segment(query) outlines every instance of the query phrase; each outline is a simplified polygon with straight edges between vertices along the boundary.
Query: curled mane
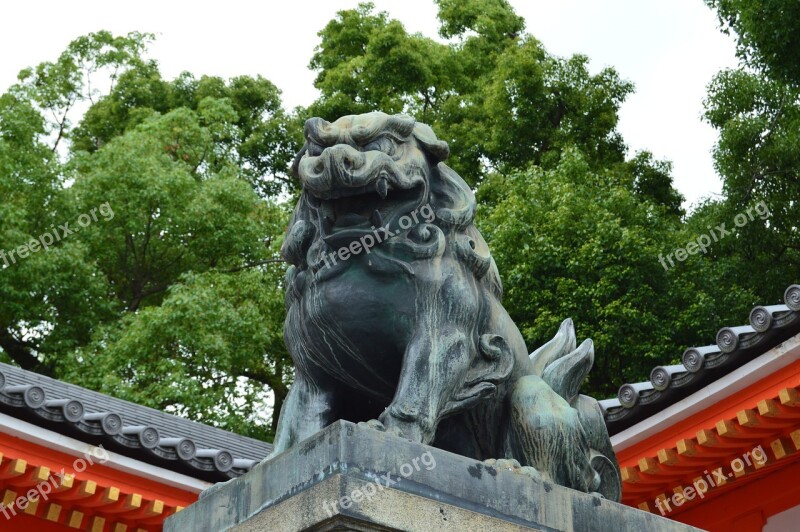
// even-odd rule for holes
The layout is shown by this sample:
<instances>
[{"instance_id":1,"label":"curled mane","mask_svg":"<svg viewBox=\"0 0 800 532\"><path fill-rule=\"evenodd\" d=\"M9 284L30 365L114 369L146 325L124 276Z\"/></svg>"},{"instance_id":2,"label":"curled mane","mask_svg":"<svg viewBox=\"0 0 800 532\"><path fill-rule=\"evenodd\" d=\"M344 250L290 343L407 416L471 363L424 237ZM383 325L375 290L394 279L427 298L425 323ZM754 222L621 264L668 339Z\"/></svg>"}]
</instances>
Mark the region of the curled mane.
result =
<instances>
[{"instance_id":1,"label":"curled mane","mask_svg":"<svg viewBox=\"0 0 800 532\"><path fill-rule=\"evenodd\" d=\"M502 285L496 265L482 236L474 224L477 208L477 202L474 194L465 181L451 168L443 162L449 155L449 148L446 142L438 140L430 127L424 124L417 124L414 129L414 136L427 156L432 167L430 178L430 197L429 202L435 213L438 224L444 227L448 232L455 233L455 237L451 240L460 261L468 266L477 279L486 285L490 292L499 300L502 296Z\"/></svg>"}]
</instances>

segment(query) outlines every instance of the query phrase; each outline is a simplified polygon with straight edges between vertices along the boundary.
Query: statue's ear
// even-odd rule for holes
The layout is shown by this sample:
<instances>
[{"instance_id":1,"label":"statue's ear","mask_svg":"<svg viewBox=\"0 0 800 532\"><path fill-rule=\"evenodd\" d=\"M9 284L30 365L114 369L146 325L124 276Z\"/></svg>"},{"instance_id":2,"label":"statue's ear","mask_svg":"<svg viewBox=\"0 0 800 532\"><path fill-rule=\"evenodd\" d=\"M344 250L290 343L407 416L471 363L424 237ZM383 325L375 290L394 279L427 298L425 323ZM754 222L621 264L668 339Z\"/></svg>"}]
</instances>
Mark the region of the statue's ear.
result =
<instances>
[{"instance_id":1,"label":"statue's ear","mask_svg":"<svg viewBox=\"0 0 800 532\"><path fill-rule=\"evenodd\" d=\"M413 130L413 134L425 153L432 159L431 164L434 166L439 163L446 160L450 155L448 143L438 139L433 131L428 125L421 123L415 123Z\"/></svg>"},{"instance_id":2,"label":"statue's ear","mask_svg":"<svg viewBox=\"0 0 800 532\"><path fill-rule=\"evenodd\" d=\"M320 143L321 145L328 146L336 144L340 130L339 126L318 117L313 117L305 121L303 132L304 138ZM308 140L306 141L303 146L294 159L291 166L291 171L294 176L298 177L299 164L303 156L307 153L309 145Z\"/></svg>"},{"instance_id":3,"label":"statue's ear","mask_svg":"<svg viewBox=\"0 0 800 532\"><path fill-rule=\"evenodd\" d=\"M465 227L471 225L474 220L477 206L475 197L472 191L463 179L453 170L443 163L439 163L431 174L431 203L435 210L437 217L446 224L457 227Z\"/></svg>"},{"instance_id":4,"label":"statue's ear","mask_svg":"<svg viewBox=\"0 0 800 532\"><path fill-rule=\"evenodd\" d=\"M301 149L297 154L294 159L291 166L291 170L292 174L295 178L299 178L299 164L302 158L308 150L308 143L306 142Z\"/></svg>"}]
</instances>

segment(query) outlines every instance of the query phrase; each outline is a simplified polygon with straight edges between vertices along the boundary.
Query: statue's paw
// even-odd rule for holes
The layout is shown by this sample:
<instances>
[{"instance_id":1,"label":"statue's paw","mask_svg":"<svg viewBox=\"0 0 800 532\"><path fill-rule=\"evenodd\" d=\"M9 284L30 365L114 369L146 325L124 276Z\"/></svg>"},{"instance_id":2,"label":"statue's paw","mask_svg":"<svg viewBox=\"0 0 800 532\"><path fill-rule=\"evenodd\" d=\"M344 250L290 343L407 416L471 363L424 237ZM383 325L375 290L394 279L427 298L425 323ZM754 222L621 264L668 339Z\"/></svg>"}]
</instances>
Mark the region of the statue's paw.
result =
<instances>
[{"instance_id":1,"label":"statue's paw","mask_svg":"<svg viewBox=\"0 0 800 532\"><path fill-rule=\"evenodd\" d=\"M376 430L397 436L398 437L404 438L406 437L402 432L401 428L396 426L391 425L387 427L384 423L377 419L373 419L366 422L359 422L358 424L359 426Z\"/></svg>"},{"instance_id":2,"label":"statue's paw","mask_svg":"<svg viewBox=\"0 0 800 532\"><path fill-rule=\"evenodd\" d=\"M364 428L368 428L384 432L388 431L387 430L384 424L380 421L376 419L372 419L366 422L359 422L357 426Z\"/></svg>"},{"instance_id":3,"label":"statue's paw","mask_svg":"<svg viewBox=\"0 0 800 532\"><path fill-rule=\"evenodd\" d=\"M388 433L403 439L410 439L403 432L401 428L396 426L391 426L386 429L387 434Z\"/></svg>"},{"instance_id":4,"label":"statue's paw","mask_svg":"<svg viewBox=\"0 0 800 532\"><path fill-rule=\"evenodd\" d=\"M512 470L519 469L523 466L515 459L506 459L502 458L500 459L490 459L484 460L484 464L488 465L497 469L507 469Z\"/></svg>"},{"instance_id":5,"label":"statue's paw","mask_svg":"<svg viewBox=\"0 0 800 532\"><path fill-rule=\"evenodd\" d=\"M544 480L540 472L535 468L531 466L522 466L518 472L525 475L532 479L540 482Z\"/></svg>"},{"instance_id":6,"label":"statue's paw","mask_svg":"<svg viewBox=\"0 0 800 532\"><path fill-rule=\"evenodd\" d=\"M484 464L497 469L509 470L514 473L525 475L537 481L543 481L542 477L539 471L535 468L531 466L523 466L515 459L488 459L483 461Z\"/></svg>"}]
</instances>

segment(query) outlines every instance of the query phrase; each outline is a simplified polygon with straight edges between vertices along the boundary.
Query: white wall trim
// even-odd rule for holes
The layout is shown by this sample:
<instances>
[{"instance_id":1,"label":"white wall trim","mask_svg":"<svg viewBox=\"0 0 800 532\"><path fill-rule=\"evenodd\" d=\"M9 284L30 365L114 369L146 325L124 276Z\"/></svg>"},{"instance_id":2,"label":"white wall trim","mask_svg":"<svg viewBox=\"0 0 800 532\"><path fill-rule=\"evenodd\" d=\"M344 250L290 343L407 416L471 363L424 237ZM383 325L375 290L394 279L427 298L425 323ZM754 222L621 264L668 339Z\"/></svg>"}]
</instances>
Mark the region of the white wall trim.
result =
<instances>
[{"instance_id":1,"label":"white wall trim","mask_svg":"<svg viewBox=\"0 0 800 532\"><path fill-rule=\"evenodd\" d=\"M670 426L706 409L723 399L733 395L765 377L800 359L800 333L735 370L676 403L611 437L611 441L615 452L619 452L644 440Z\"/></svg>"},{"instance_id":2,"label":"white wall trim","mask_svg":"<svg viewBox=\"0 0 800 532\"><path fill-rule=\"evenodd\" d=\"M68 454L77 458L89 455L93 457L104 456L98 447L63 435L4 414L0 413L0 432L7 434L43 447ZM110 468L193 493L199 493L213 484L118 454L103 448L110 458L103 465Z\"/></svg>"}]
</instances>

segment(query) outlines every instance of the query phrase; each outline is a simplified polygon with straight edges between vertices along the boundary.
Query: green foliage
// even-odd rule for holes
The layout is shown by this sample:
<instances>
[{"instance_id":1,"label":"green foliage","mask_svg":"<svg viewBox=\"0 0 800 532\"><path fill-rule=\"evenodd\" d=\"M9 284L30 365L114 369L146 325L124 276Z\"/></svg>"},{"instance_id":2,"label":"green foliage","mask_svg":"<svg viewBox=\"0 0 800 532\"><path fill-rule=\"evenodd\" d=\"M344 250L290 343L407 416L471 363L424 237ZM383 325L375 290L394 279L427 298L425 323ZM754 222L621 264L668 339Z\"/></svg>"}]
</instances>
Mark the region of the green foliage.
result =
<instances>
[{"instance_id":1,"label":"green foliage","mask_svg":"<svg viewBox=\"0 0 800 532\"><path fill-rule=\"evenodd\" d=\"M438 17L441 23L440 36L447 38L462 36L471 31L478 35L499 41L510 38L516 38L525 28L524 19L515 14L509 3L504 0L473 0L469 1L445 0L436 0L439 10Z\"/></svg>"},{"instance_id":2,"label":"green foliage","mask_svg":"<svg viewBox=\"0 0 800 532\"><path fill-rule=\"evenodd\" d=\"M594 338L598 360L587 390L599 396L611 396L622 381L645 380L653 365L675 361L685 347L709 343L719 326L743 323L752 304L776 302L798 266L800 243L797 239L800 110L796 8L779 1L707 0L718 12L725 29L737 32L742 68L719 73L710 86L705 118L721 132L714 160L724 180L725 198L703 202L687 218L671 179L671 165L644 151L629 157L617 127L619 108L634 88L610 67L592 74L587 56L556 57L526 31L524 22L505 0L437 0L441 41L408 31L368 2L340 12L319 32L320 42L310 62L321 97L304 110L284 111L279 90L260 75L228 79L184 73L173 80L163 80L156 62L145 58L151 34L114 35L103 31L75 39L57 59L20 72L20 82L0 97L0 199L0 262L0 358L130 400L259 437L270 437L276 418L265 404L280 408L292 375L282 336L284 267L277 254L297 184L287 169L302 140L302 121L313 114L328 119L366 111L405 112L430 125L452 148L449 163L475 188L481 209L478 220L496 259L505 285L505 304L532 349L549 339L563 318L573 317L580 335ZM104 205L100 218L44 250L20 257L20 247ZM733 233L667 270L658 260L722 223ZM771 216L734 228L733 217L763 201ZM87 110L75 125L75 108Z\"/></svg>"},{"instance_id":3,"label":"green foliage","mask_svg":"<svg viewBox=\"0 0 800 532\"><path fill-rule=\"evenodd\" d=\"M121 38L102 31L73 41L57 61L22 71L19 83L0 98L0 250L16 251L15 260L0 262L0 350L5 360L89 387L243 433L267 438L276 420L265 402L281 406L292 373L281 335L283 318L282 263L277 254L289 211L275 196L294 189L287 176L287 166L297 148L297 121L283 112L278 89L264 78L243 76L227 80L183 74L172 82L162 79L156 63L142 57L149 37L138 33ZM19 248L67 223L73 229L49 247L21 256ZM73 128L68 111L80 101L90 104L80 123ZM99 92L98 77L108 81L108 92Z\"/></svg>"},{"instance_id":4,"label":"green foliage","mask_svg":"<svg viewBox=\"0 0 800 532\"><path fill-rule=\"evenodd\" d=\"M723 181L724 199L713 206L705 205L694 215L714 223L727 222L730 228L733 217L760 202L768 206L771 215L767 221L752 222L735 230L735 236L717 246L713 271L722 273L724 282L735 292L749 292L753 296L734 309L741 315L751 304L777 301L788 284L795 282L800 260L800 242L796 229L800 211L796 199L800 193L800 156L797 149L800 139L800 41L796 29L800 21L800 7L797 3L774 0L708 0L709 7L716 8L725 33L734 32L738 35L739 68L719 72L709 86L704 118L720 132L714 151L715 166ZM718 299L724 299L726 294L717 294Z\"/></svg>"},{"instance_id":5,"label":"green foliage","mask_svg":"<svg viewBox=\"0 0 800 532\"><path fill-rule=\"evenodd\" d=\"M287 392L291 366L283 345L282 321L273 318L282 314L281 268L268 268L262 271L188 273L172 286L160 305L147 307L105 327L96 334L93 343L73 353L63 364L65 377L106 393L254 437L266 438L272 435L266 391L273 390L278 410Z\"/></svg>"},{"instance_id":6,"label":"green foliage","mask_svg":"<svg viewBox=\"0 0 800 532\"><path fill-rule=\"evenodd\" d=\"M55 225L66 221L63 217L67 209L61 195L63 181L55 153L41 139L47 133L47 124L24 90L17 87L0 97L0 232L0 348L5 358L14 360L24 368L49 373L53 360L65 349L73 348L88 339L93 324L107 314L107 309L103 299L104 289L86 247L80 242L73 239L45 253L29 254L19 251L45 232L52 232ZM76 308L82 309L81 313L71 313Z\"/></svg>"},{"instance_id":7,"label":"green foliage","mask_svg":"<svg viewBox=\"0 0 800 532\"><path fill-rule=\"evenodd\" d=\"M711 8L716 10L724 32L729 34L733 32L738 36L738 54L744 63L766 70L773 76L783 81L796 86L800 80L800 35L797 30L800 22L800 3L789 0L705 0Z\"/></svg>"},{"instance_id":8,"label":"green foliage","mask_svg":"<svg viewBox=\"0 0 800 532\"><path fill-rule=\"evenodd\" d=\"M163 81L154 62L149 62L124 72L108 95L89 108L80 124L73 133L73 151L92 153L114 138L142 123L150 117L181 108L197 112L200 123L207 128L214 144L202 148L210 151L202 154L203 162L214 172L226 165L237 167L242 177L248 180L262 198L295 188L295 182L287 175L287 168L299 147L300 135L299 124L282 109L279 89L262 77L239 76L226 82L220 78L204 76L197 80L189 73L184 73L172 82Z\"/></svg>"},{"instance_id":9,"label":"green foliage","mask_svg":"<svg viewBox=\"0 0 800 532\"><path fill-rule=\"evenodd\" d=\"M113 36L110 32L102 31L80 37L71 42L55 62L43 62L35 67L22 70L18 76L28 98L40 108L48 118L48 128L50 133L54 134L53 149L66 137L71 126L70 111L80 102L88 101L92 103L102 94L97 85L97 76L105 77L112 88L117 78L133 67L143 66L142 55L148 45L154 38L152 34L132 32L125 36Z\"/></svg>"},{"instance_id":10,"label":"green foliage","mask_svg":"<svg viewBox=\"0 0 800 532\"><path fill-rule=\"evenodd\" d=\"M667 213L682 217L685 213L682 207L684 197L672 186L672 164L668 161L656 161L650 152L643 151L638 153L630 160L626 162L627 170L634 178L632 192L643 201L647 201L664 207Z\"/></svg>"},{"instance_id":11,"label":"green foliage","mask_svg":"<svg viewBox=\"0 0 800 532\"><path fill-rule=\"evenodd\" d=\"M596 167L623 161L625 148L616 129L619 107L633 87L609 68L593 76L587 69L588 58L578 55L566 60L550 55L534 37L523 34L524 22L504 0L470 0L466 2L438 1L442 35L454 41L446 45L418 34L409 35L398 21L390 20L386 13L375 13L373 4L360 4L357 9L341 11L320 33L321 41L309 66L319 72L315 84L322 96L306 112L332 121L339 116L377 110L407 113L432 126L438 135L450 144L452 156L449 164L474 186L494 168L506 172L532 164L556 165L562 149L569 144L579 146Z\"/></svg>"},{"instance_id":12,"label":"green foliage","mask_svg":"<svg viewBox=\"0 0 800 532\"><path fill-rule=\"evenodd\" d=\"M203 271L213 268L230 268L264 259L267 254L262 241L266 235L277 234L281 228L267 224L269 214L245 180L237 176L235 167L222 167L220 173L210 173L203 159L215 149L212 131L200 125L201 117L185 108L179 108L165 115L153 117L81 161L81 173L69 191L78 212L86 212L94 206L107 202L114 209L115 217L104 224L95 224L80 235L87 243L97 263L105 273L118 298L129 311L136 311L147 297L160 297L185 271Z\"/></svg>"},{"instance_id":13,"label":"green foliage","mask_svg":"<svg viewBox=\"0 0 800 532\"><path fill-rule=\"evenodd\" d=\"M310 68L319 71L314 85L322 91L322 97L312 105L307 114L333 120L347 114L357 114L378 109L388 113L398 113L412 107L430 107L437 98L436 91L446 90L451 57L446 48L432 40L418 35L409 35L399 21L389 20L387 13L373 14L374 5L362 2L357 9L341 11L319 34L321 41L310 63Z\"/></svg>"},{"instance_id":14,"label":"green foliage","mask_svg":"<svg viewBox=\"0 0 800 532\"><path fill-rule=\"evenodd\" d=\"M526 39L517 46L510 48L501 57L485 94L486 132L491 135L485 146L485 155L502 168L522 168L531 163L551 167L558 162L559 155L566 146L573 145L581 149L593 166L605 166L622 161L625 149L620 136L615 130L618 119L617 112L624 99L632 90L632 85L621 80L613 69L605 69L594 77L588 73L588 57L577 55L565 60L548 55L536 39Z\"/></svg>"},{"instance_id":15,"label":"green foliage","mask_svg":"<svg viewBox=\"0 0 800 532\"><path fill-rule=\"evenodd\" d=\"M277 261L278 240L288 215L285 208L260 200L235 166L219 159L219 130L232 115L231 106L209 96L203 99L197 113L183 107L148 119L80 161L81 174L69 191L79 212L105 201L114 208L114 219L92 226L80 235L107 280L124 315L100 331L89 345L78 352L71 369L80 368L82 381L96 374L95 388L241 432L267 436L264 399L268 390L274 392L279 405L286 392L287 354L280 338L283 315L279 281L283 269L267 265ZM202 126L210 113L218 113L210 128ZM79 377L66 368L65 375ZM90 371L83 368L91 360Z\"/></svg>"},{"instance_id":16,"label":"green foliage","mask_svg":"<svg viewBox=\"0 0 800 532\"><path fill-rule=\"evenodd\" d=\"M624 169L593 171L585 156L578 149L566 148L556 168L545 170L537 167L502 178L496 176L485 186L502 187L504 197L496 205L479 213L480 229L489 241L505 285L504 304L519 327L531 350L547 341L564 317L574 318L579 336L590 336L596 344L596 361L587 389L601 396L614 394L621 381L640 380L653 366L670 359L678 351L667 323L672 309L665 303L669 293L669 278L657 259L679 224L663 207L640 199L631 191L630 176Z\"/></svg>"}]
</instances>

